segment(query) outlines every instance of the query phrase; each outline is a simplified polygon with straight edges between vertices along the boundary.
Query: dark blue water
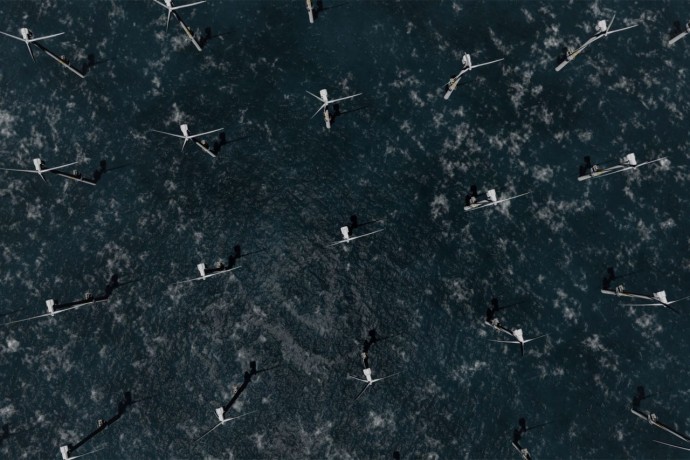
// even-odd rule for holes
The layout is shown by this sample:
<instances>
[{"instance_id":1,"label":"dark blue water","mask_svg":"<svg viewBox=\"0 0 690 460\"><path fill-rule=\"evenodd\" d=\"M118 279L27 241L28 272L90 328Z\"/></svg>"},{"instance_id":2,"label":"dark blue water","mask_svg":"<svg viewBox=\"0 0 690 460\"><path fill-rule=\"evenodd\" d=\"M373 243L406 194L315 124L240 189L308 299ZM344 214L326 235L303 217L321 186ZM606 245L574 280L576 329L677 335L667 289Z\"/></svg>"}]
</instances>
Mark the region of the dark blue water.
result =
<instances>
[{"instance_id":1,"label":"dark blue water","mask_svg":"<svg viewBox=\"0 0 690 460\"><path fill-rule=\"evenodd\" d=\"M104 446L93 458L390 458L397 449L403 458L518 458L509 441L521 416L533 427L520 441L537 458L681 458L683 453L652 442L674 440L628 412L638 385L652 395L640 407L682 431L689 431L687 305L677 304L681 314L653 307L628 307L598 291L609 266L630 291L651 292L665 289L670 300L690 294L688 183L689 40L665 47L674 21L687 22L690 10L685 2L344 2L323 1L326 8L310 26L303 2L210 2L180 13L198 36L211 35L201 54L194 49L173 19L166 35L164 9L149 1L0 2L3 31L15 33L25 24L37 35L66 32L44 44L79 67L91 61L83 81L38 51L34 65L22 43L3 37L0 73L0 167L29 168L37 156L49 166L79 160L84 175L103 172L95 188L49 175L47 184L30 175L0 173L1 314L6 322L45 313L44 299L75 300L86 291L101 293L114 274L121 284L106 303L41 320L4 327L0 332L2 457L57 458L59 445L76 443L96 428L96 420L115 417L124 391L137 401L106 429L74 452L74 456ZM669 160L636 171L584 182L576 181L584 155L602 162L633 151L640 161L666 156ZM615 14L614 28L640 21L640 27L600 40L559 73L553 71L564 47L575 47L593 33L595 21ZM223 127L227 142L216 159L149 129L176 132L182 122L194 133ZM482 323L485 311L494 295L503 305L520 304L498 312L502 323L542 340L527 344L524 358L517 347L488 342L502 337ZM259 371L230 410L230 415L259 411L220 428L196 444L194 440L216 424L213 409L229 401L253 360ZM353 401L362 386L346 375L361 376L361 343L372 328L384 339L370 348L374 378L400 372ZM532 194L499 207L464 213L464 197L472 183L505 196L532 190ZM323 87L335 98L360 92L364 95L341 104L341 115L328 132L310 95ZM237 244L242 250L238 271L197 283L174 285L196 275L196 263L211 265L233 253ZM472 71L447 102L441 87L459 68L463 51L477 63L505 57L501 63ZM348 245L326 248L352 216L383 232Z\"/></svg>"}]
</instances>

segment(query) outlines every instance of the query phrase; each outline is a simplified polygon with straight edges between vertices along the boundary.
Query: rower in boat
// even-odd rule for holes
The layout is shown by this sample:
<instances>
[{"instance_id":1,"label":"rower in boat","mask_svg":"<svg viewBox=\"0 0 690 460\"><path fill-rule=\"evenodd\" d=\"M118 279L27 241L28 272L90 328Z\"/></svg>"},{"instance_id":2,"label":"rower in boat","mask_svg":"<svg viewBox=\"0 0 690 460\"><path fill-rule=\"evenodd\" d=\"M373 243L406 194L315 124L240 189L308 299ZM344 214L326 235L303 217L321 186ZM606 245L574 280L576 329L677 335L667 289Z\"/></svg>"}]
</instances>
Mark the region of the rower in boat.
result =
<instances>
[{"instance_id":1,"label":"rower in boat","mask_svg":"<svg viewBox=\"0 0 690 460\"><path fill-rule=\"evenodd\" d=\"M472 187L470 194L467 195L465 200L466 204L464 208L465 211L470 211L476 209L492 206L515 199L528 194L532 192L529 192L524 193L507 198L497 199L497 195L495 189L491 189L484 193L480 194L476 192L476 187Z\"/></svg>"},{"instance_id":2,"label":"rower in boat","mask_svg":"<svg viewBox=\"0 0 690 460\"><path fill-rule=\"evenodd\" d=\"M567 52L564 60L556 67L555 71L560 71L584 50L598 40L611 34L619 32L638 26L640 24L636 24L619 29L614 30L610 30L615 18L615 13L608 26L606 20L599 20L595 27L595 34L582 45L573 51L569 50Z\"/></svg>"},{"instance_id":3,"label":"rower in boat","mask_svg":"<svg viewBox=\"0 0 690 460\"><path fill-rule=\"evenodd\" d=\"M182 134L177 134L151 129L150 131L178 138L183 139L182 151L184 149L187 142L191 141L211 157L215 158L216 154L209 149L209 144L205 140L201 140L200 137L206 135L223 131L224 128L221 128L197 134L191 134L189 131L188 124L181 124L179 127Z\"/></svg>"},{"instance_id":4,"label":"rower in boat","mask_svg":"<svg viewBox=\"0 0 690 460\"><path fill-rule=\"evenodd\" d=\"M319 111L323 110L324 121L327 129L331 129L331 124L333 117L330 112L329 108L331 104L342 101L354 98L362 94L360 93L353 95L335 99L331 100L328 97L328 91L325 89L321 89L318 96L308 91L306 92L310 95L319 100L322 104L312 116L312 118L317 115Z\"/></svg>"},{"instance_id":5,"label":"rower in boat","mask_svg":"<svg viewBox=\"0 0 690 460\"><path fill-rule=\"evenodd\" d=\"M503 326L499 319L495 315L495 310L492 308L488 308L486 313L485 324L492 328L496 330L507 334L512 337L514 337L513 332Z\"/></svg>"},{"instance_id":6,"label":"rower in boat","mask_svg":"<svg viewBox=\"0 0 690 460\"><path fill-rule=\"evenodd\" d=\"M231 272L242 267L238 266L232 266L226 267L222 261L217 263L215 268L207 268L205 264L201 263L197 264L197 268L201 276L195 278L189 279L175 283L178 284L200 280L204 280L210 277L225 273Z\"/></svg>"},{"instance_id":7,"label":"rower in boat","mask_svg":"<svg viewBox=\"0 0 690 460\"><path fill-rule=\"evenodd\" d=\"M461 78L465 73L469 72L473 69L502 61L502 58L495 60L474 65L471 59L470 54L464 53L462 60L463 67L459 73L450 79L446 86L446 91L444 95L444 99L448 99L456 88Z\"/></svg>"},{"instance_id":8,"label":"rower in boat","mask_svg":"<svg viewBox=\"0 0 690 460\"><path fill-rule=\"evenodd\" d=\"M171 0L164 0L164 3L158 0L153 0L159 5L167 9L166 32L167 32L171 15L177 19L185 33L198 51L201 52L202 50L201 44L195 39L192 29L186 25L178 12L181 9L195 6L206 2L205 0L183 5L175 6Z\"/></svg>"}]
</instances>

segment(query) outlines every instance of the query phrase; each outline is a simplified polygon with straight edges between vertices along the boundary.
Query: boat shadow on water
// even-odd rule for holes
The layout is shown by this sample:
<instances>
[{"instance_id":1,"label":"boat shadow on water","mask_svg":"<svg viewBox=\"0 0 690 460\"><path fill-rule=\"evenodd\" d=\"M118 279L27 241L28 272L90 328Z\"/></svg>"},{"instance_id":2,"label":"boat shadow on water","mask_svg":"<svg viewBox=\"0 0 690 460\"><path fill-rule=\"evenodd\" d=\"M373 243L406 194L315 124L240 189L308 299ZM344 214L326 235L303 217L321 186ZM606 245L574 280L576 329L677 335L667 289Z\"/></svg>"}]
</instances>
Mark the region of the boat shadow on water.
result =
<instances>
[{"instance_id":1,"label":"boat shadow on water","mask_svg":"<svg viewBox=\"0 0 690 460\"><path fill-rule=\"evenodd\" d=\"M117 411L110 419L99 419L97 428L75 444L67 444L69 454L73 453L77 449L85 444L107 428L117 422L126 412L128 407L132 406L137 403L149 398L140 399L136 401L132 399L132 395L130 391L123 392L123 398L118 402Z\"/></svg>"}]
</instances>

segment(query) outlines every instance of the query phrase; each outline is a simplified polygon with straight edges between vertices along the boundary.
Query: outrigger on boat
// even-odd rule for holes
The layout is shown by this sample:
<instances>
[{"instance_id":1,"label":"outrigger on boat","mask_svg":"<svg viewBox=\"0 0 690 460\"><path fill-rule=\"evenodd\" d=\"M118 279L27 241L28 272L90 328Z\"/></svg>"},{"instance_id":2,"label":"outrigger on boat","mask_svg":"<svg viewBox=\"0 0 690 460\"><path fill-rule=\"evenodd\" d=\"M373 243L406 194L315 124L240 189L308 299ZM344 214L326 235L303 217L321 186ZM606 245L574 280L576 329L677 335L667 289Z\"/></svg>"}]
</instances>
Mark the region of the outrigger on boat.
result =
<instances>
[{"instance_id":1,"label":"outrigger on boat","mask_svg":"<svg viewBox=\"0 0 690 460\"><path fill-rule=\"evenodd\" d=\"M609 295L613 295L619 297L625 297L646 300L653 302L654 303L640 304L623 304L627 306L662 306L678 313L671 305L686 299L690 297L688 296L672 301L668 301L666 293L664 290L649 294L642 294L626 291L623 285L619 285L613 290L601 288L601 293Z\"/></svg>"},{"instance_id":2,"label":"outrigger on boat","mask_svg":"<svg viewBox=\"0 0 690 460\"><path fill-rule=\"evenodd\" d=\"M154 0L154 2L167 9L166 31L168 30L169 22L172 14L178 21L183 30L192 42L197 50L201 52L202 48L200 44L196 39L191 28L187 26L177 11L177 10L194 6L204 3L206 0L178 6L173 5L172 0L164 0L164 3L158 0Z\"/></svg>"}]
</instances>

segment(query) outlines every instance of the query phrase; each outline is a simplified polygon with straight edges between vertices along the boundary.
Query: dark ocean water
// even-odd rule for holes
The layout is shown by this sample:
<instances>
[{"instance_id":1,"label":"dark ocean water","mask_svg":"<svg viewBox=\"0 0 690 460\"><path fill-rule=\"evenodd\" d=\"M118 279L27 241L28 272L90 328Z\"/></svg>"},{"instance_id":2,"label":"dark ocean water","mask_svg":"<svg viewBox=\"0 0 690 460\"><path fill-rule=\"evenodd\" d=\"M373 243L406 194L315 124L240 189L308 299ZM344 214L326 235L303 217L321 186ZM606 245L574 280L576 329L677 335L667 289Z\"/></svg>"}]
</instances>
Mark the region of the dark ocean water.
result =
<instances>
[{"instance_id":1,"label":"dark ocean water","mask_svg":"<svg viewBox=\"0 0 690 460\"><path fill-rule=\"evenodd\" d=\"M598 291L609 266L632 292L665 291L671 300L690 294L688 126L690 38L666 47L674 22L690 19L688 2L331 1L311 26L302 1L213 1L180 13L198 35L211 34L202 54L196 51L173 18L165 34L165 9L145 1L4 1L0 5L3 31L15 33L25 24L37 35L66 32L45 45L80 66L94 58L83 81L38 51L35 65L22 44L2 36L3 62L0 66L0 167L27 168L39 155L49 166L75 161L87 177L105 160L106 170L95 188L49 176L47 185L36 177L0 172L0 313L4 322L45 313L44 299L75 300L88 290L100 294L114 274L121 283L107 303L0 329L2 458L58 458L58 446L77 442L96 428L96 419L113 417L125 390L136 400L115 423L75 451L74 456L104 446L93 458L390 458L397 449L403 458L519 458L509 442L521 416L533 427L520 441L537 458L682 458L684 454L651 441L675 441L628 412L638 385L653 395L640 406L681 431L690 432L688 304L678 303L679 315L665 309L627 307ZM605 178L578 183L578 168L586 154L596 163L633 151L639 161L667 156L669 161ZM522 327L526 336L549 335L528 345L522 359L517 347L488 342L501 337L482 322L493 296L504 305L520 303L498 313L506 327ZM149 129L173 132L185 121L193 133L223 127L227 141L216 159ZM617 13L613 28L640 21L640 27L600 40L558 74L554 70L563 49L586 41L597 21ZM213 409L228 402L252 360L259 370L229 413L259 412L225 425L195 444L194 440L216 424ZM362 386L345 376L361 376L361 343L373 328L384 339L369 349L374 378L401 371L352 402ZM503 196L532 190L532 194L499 207L464 213L464 197L472 183ZM197 283L173 284L196 275L195 264L228 258L236 244L243 248L238 271ZM362 91L363 96L341 103L342 114L328 132L309 94L323 87L335 98ZM504 57L503 63L472 71L447 102L441 86L461 68L461 53L470 52L477 63ZM353 215L384 232L351 244L326 249Z\"/></svg>"}]
</instances>

